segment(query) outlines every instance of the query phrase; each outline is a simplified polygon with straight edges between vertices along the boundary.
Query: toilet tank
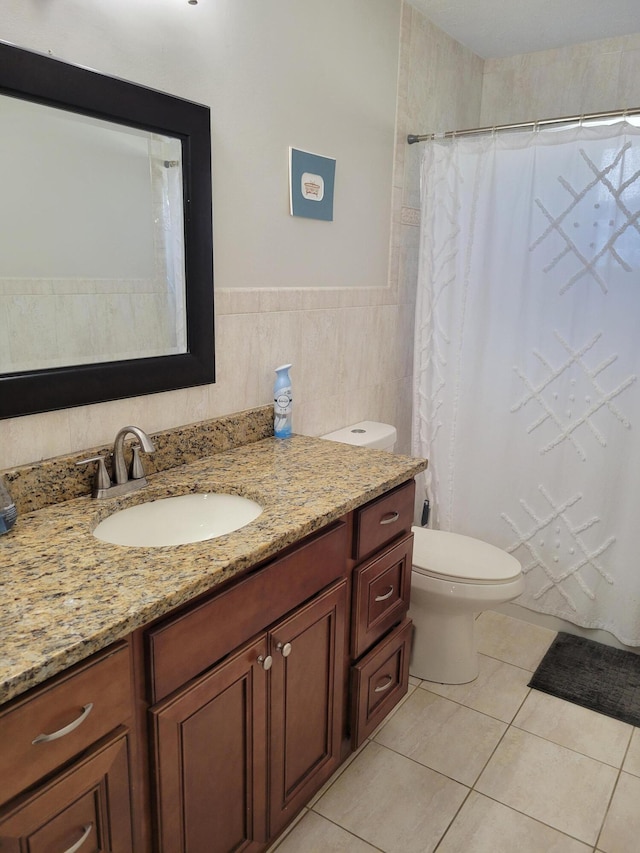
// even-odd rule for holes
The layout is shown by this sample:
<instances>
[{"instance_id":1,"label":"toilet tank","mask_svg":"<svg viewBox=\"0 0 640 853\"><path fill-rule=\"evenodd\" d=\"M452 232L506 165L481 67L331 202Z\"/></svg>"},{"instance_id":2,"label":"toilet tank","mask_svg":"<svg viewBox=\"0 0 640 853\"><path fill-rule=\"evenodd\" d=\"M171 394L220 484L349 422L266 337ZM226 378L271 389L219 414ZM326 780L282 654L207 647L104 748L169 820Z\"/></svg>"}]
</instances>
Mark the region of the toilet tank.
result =
<instances>
[{"instance_id":1,"label":"toilet tank","mask_svg":"<svg viewBox=\"0 0 640 853\"><path fill-rule=\"evenodd\" d=\"M338 442L393 452L397 437L397 431L395 427L388 424L370 421L363 421L320 436L321 438Z\"/></svg>"}]
</instances>

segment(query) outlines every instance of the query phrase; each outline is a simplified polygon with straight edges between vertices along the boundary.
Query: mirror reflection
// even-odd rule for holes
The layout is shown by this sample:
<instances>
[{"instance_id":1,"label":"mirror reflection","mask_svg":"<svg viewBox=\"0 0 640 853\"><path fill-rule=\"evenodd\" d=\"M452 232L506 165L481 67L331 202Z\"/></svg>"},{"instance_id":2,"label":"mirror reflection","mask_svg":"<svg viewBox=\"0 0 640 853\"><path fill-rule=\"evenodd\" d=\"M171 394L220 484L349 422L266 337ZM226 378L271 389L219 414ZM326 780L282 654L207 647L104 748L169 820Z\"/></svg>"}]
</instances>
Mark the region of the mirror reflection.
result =
<instances>
[{"instance_id":1,"label":"mirror reflection","mask_svg":"<svg viewBox=\"0 0 640 853\"><path fill-rule=\"evenodd\" d=\"M0 210L0 314L6 326L0 338L0 373L101 362L186 353L185 272L184 264L182 155L181 140L6 96L0 96L0 184L3 188Z\"/></svg>"}]
</instances>

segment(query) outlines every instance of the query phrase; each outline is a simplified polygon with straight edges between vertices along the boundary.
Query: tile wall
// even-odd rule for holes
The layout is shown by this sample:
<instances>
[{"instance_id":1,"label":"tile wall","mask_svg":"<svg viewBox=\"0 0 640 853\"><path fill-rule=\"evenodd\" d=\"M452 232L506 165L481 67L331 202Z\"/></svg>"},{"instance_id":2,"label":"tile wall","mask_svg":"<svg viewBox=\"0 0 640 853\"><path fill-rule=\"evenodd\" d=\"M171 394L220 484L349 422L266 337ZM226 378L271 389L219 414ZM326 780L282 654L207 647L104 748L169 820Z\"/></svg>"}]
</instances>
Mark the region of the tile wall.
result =
<instances>
[{"instance_id":1,"label":"tile wall","mask_svg":"<svg viewBox=\"0 0 640 853\"><path fill-rule=\"evenodd\" d=\"M640 107L640 33L625 37L607 39L555 50L545 51L485 62L480 122L482 126L619 109Z\"/></svg>"}]
</instances>

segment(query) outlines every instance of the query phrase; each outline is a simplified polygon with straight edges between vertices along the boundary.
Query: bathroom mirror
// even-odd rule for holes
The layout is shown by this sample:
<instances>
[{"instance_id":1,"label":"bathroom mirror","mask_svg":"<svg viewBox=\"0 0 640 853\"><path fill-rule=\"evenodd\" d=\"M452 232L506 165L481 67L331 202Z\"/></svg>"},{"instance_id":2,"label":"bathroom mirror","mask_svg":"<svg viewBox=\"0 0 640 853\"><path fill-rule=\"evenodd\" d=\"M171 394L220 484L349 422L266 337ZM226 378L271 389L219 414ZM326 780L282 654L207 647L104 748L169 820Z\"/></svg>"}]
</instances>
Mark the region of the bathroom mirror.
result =
<instances>
[{"instance_id":1,"label":"bathroom mirror","mask_svg":"<svg viewBox=\"0 0 640 853\"><path fill-rule=\"evenodd\" d=\"M209 108L0 42L0 389L0 417L10 417L214 382L213 252L212 245L210 116Z\"/></svg>"}]
</instances>

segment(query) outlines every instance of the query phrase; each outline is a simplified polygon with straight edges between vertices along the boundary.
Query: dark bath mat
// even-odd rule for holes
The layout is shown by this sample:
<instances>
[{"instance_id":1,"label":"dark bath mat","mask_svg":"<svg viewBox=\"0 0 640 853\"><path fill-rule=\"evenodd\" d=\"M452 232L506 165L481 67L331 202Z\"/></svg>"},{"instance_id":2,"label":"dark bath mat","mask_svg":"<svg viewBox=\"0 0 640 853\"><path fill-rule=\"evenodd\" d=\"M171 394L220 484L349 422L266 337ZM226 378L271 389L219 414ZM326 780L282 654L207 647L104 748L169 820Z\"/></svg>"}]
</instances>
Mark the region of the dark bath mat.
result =
<instances>
[{"instance_id":1,"label":"dark bath mat","mask_svg":"<svg viewBox=\"0 0 640 853\"><path fill-rule=\"evenodd\" d=\"M531 687L636 726L640 726L640 655L618 649L560 631L529 682Z\"/></svg>"}]
</instances>

